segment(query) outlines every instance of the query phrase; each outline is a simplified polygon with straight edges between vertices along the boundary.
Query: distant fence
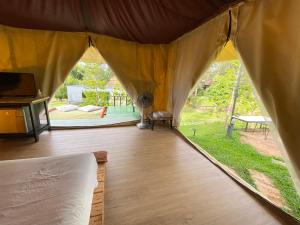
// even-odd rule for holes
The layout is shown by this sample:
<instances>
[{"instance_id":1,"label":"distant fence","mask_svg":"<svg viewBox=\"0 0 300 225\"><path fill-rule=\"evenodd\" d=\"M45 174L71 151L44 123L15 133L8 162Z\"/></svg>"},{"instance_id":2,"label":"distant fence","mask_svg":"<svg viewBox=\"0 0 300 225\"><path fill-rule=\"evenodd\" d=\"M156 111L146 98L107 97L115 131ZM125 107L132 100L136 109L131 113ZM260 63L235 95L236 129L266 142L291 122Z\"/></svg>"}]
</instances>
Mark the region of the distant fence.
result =
<instances>
[{"instance_id":1,"label":"distant fence","mask_svg":"<svg viewBox=\"0 0 300 225\"><path fill-rule=\"evenodd\" d=\"M111 95L107 97L107 105L110 106L132 106L133 110L134 113L135 111L135 106L133 102L131 97L127 95Z\"/></svg>"},{"instance_id":2,"label":"distant fence","mask_svg":"<svg viewBox=\"0 0 300 225\"><path fill-rule=\"evenodd\" d=\"M212 112L217 110L218 109L217 106L202 105L199 105L195 106L191 106L197 110L205 112Z\"/></svg>"},{"instance_id":3,"label":"distant fence","mask_svg":"<svg viewBox=\"0 0 300 225\"><path fill-rule=\"evenodd\" d=\"M209 106L205 105L202 105L195 107L200 110L213 110L217 109L217 106Z\"/></svg>"},{"instance_id":4,"label":"distant fence","mask_svg":"<svg viewBox=\"0 0 300 225\"><path fill-rule=\"evenodd\" d=\"M75 99L78 101L74 101L75 100L73 98L69 98L73 101L68 101L74 104L79 103L96 104L98 105L99 104L103 106L106 105L104 106L125 107L132 107L133 112L135 112L135 105L130 96L125 94L111 94L108 92L100 92L100 95L98 101L96 99L96 92L94 92L94 95L89 96L90 91L84 91L86 92L81 92L79 93L81 98L78 100L79 98ZM107 93L107 95L101 95L101 93ZM92 99L91 103L87 101L88 97L90 101ZM68 99L66 99L66 100L70 100Z\"/></svg>"}]
</instances>

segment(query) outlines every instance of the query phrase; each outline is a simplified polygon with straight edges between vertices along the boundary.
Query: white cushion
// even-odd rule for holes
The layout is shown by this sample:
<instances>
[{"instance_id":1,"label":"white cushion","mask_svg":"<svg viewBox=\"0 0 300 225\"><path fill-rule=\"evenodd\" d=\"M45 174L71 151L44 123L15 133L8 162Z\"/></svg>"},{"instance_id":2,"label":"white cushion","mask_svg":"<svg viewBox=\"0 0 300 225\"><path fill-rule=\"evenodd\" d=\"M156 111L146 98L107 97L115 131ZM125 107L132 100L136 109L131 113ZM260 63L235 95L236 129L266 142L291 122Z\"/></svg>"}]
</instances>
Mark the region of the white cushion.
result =
<instances>
[{"instance_id":1,"label":"white cushion","mask_svg":"<svg viewBox=\"0 0 300 225\"><path fill-rule=\"evenodd\" d=\"M73 111L78 109L78 106L74 105L62 105L64 106L60 106L56 107L57 110L65 112Z\"/></svg>"},{"instance_id":2,"label":"white cushion","mask_svg":"<svg viewBox=\"0 0 300 225\"><path fill-rule=\"evenodd\" d=\"M161 118L172 117L172 114L168 112L164 111L160 111L156 112L153 112L153 118L158 119L156 118Z\"/></svg>"},{"instance_id":3,"label":"white cushion","mask_svg":"<svg viewBox=\"0 0 300 225\"><path fill-rule=\"evenodd\" d=\"M90 112L98 110L99 110L103 107L98 106L89 105L82 107L78 108L78 110L86 112Z\"/></svg>"}]
</instances>

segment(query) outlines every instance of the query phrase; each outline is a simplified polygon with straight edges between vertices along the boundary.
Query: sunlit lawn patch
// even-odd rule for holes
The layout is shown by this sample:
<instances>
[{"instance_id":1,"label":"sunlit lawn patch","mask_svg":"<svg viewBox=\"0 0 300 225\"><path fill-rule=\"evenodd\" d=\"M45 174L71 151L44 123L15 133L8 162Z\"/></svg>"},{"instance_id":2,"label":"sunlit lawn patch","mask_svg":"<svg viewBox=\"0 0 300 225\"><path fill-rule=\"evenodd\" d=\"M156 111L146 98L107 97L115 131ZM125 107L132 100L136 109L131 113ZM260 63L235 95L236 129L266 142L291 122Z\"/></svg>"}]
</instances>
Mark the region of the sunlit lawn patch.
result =
<instances>
[{"instance_id":1,"label":"sunlit lawn patch","mask_svg":"<svg viewBox=\"0 0 300 225\"><path fill-rule=\"evenodd\" d=\"M300 219L300 198L295 189L287 168L279 164L274 163L272 160L277 157L265 156L260 154L251 146L247 144L242 144L240 141L240 136L238 131L234 130L232 138L227 137L223 122L220 121L216 122L205 122L201 116L201 113L198 113L199 121L203 122L195 125L182 125L179 129L184 135L197 144L221 163L235 170L237 174L251 185L255 187L255 185L249 173L249 169L253 169L263 173L272 179L275 186L280 190L281 194L285 199L289 209L285 209L295 216L296 218ZM188 115L185 115L185 122L187 119ZM193 115L193 119L195 122L195 115ZM204 114L204 118L208 117ZM196 129L195 135L194 137L194 132Z\"/></svg>"}]
</instances>

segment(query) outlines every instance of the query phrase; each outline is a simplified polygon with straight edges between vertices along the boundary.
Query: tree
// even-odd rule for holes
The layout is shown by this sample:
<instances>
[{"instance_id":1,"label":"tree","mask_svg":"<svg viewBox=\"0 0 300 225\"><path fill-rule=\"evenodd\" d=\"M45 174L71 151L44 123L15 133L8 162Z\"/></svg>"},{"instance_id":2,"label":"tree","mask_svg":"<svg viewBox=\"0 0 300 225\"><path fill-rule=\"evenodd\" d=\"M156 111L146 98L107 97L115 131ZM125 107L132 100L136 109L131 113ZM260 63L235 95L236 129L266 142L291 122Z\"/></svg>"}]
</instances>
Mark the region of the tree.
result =
<instances>
[{"instance_id":1,"label":"tree","mask_svg":"<svg viewBox=\"0 0 300 225\"><path fill-rule=\"evenodd\" d=\"M66 99L68 98L67 93L67 86L71 85L75 85L80 84L80 81L76 79L72 76L68 76L64 83L59 87L55 93L55 98L59 99L61 102L61 100Z\"/></svg>"},{"instance_id":2,"label":"tree","mask_svg":"<svg viewBox=\"0 0 300 225\"><path fill-rule=\"evenodd\" d=\"M89 91L95 92L95 94L89 93L89 100L90 102L94 95L94 102L99 103L100 99L104 99L103 95L107 95L102 93L105 86L111 78L113 74L112 70L105 64L100 65L95 63L85 63L79 62L71 71L63 85L59 87L55 94L56 98L61 100L67 98L67 86L72 85L83 85L86 87L92 89Z\"/></svg>"},{"instance_id":3,"label":"tree","mask_svg":"<svg viewBox=\"0 0 300 225\"><path fill-rule=\"evenodd\" d=\"M100 91L104 89L107 82L108 81L104 79L102 79L106 77L104 76L105 72L103 70L100 65L93 63L89 63L85 65L84 75L84 79L82 80L82 84L87 87L88 87L94 91L95 93L95 101L98 105L99 104L100 98Z\"/></svg>"},{"instance_id":4,"label":"tree","mask_svg":"<svg viewBox=\"0 0 300 225\"><path fill-rule=\"evenodd\" d=\"M82 80L84 76L84 71L85 67L83 66L86 64L81 63L77 63L79 64L76 64L74 68L71 70L70 74L73 78L78 80Z\"/></svg>"},{"instance_id":5,"label":"tree","mask_svg":"<svg viewBox=\"0 0 300 225\"><path fill-rule=\"evenodd\" d=\"M217 106L218 110L222 111L229 105L232 93L232 90L234 86L236 80L236 76L238 69L239 63L218 63L218 64L214 66L214 70L212 71L215 73L210 75L213 77L213 81L210 87L208 87L206 91L203 94L206 99L206 101L210 102L212 104Z\"/></svg>"},{"instance_id":6,"label":"tree","mask_svg":"<svg viewBox=\"0 0 300 225\"><path fill-rule=\"evenodd\" d=\"M189 103L193 105L215 105L219 111L223 111L230 105L230 101L232 96L232 90L235 85L239 68L240 63L237 61L231 61L233 62L216 63L208 70L205 76L212 77L213 81L211 85L207 89L200 91L198 91L197 96L189 96ZM236 104L236 108L235 112L241 114L256 114L260 112L257 99L253 92L253 90L250 79L246 73L242 73L240 84L239 93Z\"/></svg>"},{"instance_id":7,"label":"tree","mask_svg":"<svg viewBox=\"0 0 300 225\"><path fill-rule=\"evenodd\" d=\"M109 82L110 79L114 76L115 76L115 75L111 69L107 64L101 64L100 67L102 71L101 72L102 81L103 80L107 82L105 83Z\"/></svg>"},{"instance_id":8,"label":"tree","mask_svg":"<svg viewBox=\"0 0 300 225\"><path fill-rule=\"evenodd\" d=\"M65 85L64 84L62 85L56 90L55 94L55 98L61 101L62 101L62 100L67 98L67 90Z\"/></svg>"}]
</instances>

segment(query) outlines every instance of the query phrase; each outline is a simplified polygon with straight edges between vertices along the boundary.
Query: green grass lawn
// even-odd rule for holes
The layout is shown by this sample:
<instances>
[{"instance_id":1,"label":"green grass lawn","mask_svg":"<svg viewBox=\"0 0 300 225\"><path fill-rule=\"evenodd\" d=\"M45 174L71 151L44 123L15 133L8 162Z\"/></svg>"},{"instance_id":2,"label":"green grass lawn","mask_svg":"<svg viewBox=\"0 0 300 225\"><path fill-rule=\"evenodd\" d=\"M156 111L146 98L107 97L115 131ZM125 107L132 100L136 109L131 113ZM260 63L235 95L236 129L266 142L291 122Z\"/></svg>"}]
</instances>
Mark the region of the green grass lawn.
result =
<instances>
[{"instance_id":1,"label":"green grass lawn","mask_svg":"<svg viewBox=\"0 0 300 225\"><path fill-rule=\"evenodd\" d=\"M52 109L57 107L60 106L68 104L66 100L58 101L60 100L51 100L48 105L48 109Z\"/></svg>"},{"instance_id":2,"label":"green grass lawn","mask_svg":"<svg viewBox=\"0 0 300 225\"><path fill-rule=\"evenodd\" d=\"M217 115L212 115L208 121L209 113L194 112L190 109L185 109L182 116L182 125L178 128L184 135L197 144L220 162L225 165L235 170L237 174L255 188L254 182L250 176L249 169L253 169L263 173L272 179L274 185L278 188L286 202L288 209L284 209L293 215L298 219L300 219L300 198L295 189L289 173L286 167L272 162L272 159L279 159L276 157L265 156L260 154L251 146L247 144L242 144L240 141L240 136L238 131L234 129L232 138L226 137L226 131L224 128L224 123ZM193 125L191 122L193 121L197 123ZM195 137L193 134L195 129L196 131Z\"/></svg>"},{"instance_id":3,"label":"green grass lawn","mask_svg":"<svg viewBox=\"0 0 300 225\"><path fill-rule=\"evenodd\" d=\"M181 115L181 125L202 124L200 123L209 122L220 121L222 117L225 117L225 113L223 113L217 112L219 113L211 112L203 112L197 111L194 109L190 107L184 107L184 108Z\"/></svg>"}]
</instances>

